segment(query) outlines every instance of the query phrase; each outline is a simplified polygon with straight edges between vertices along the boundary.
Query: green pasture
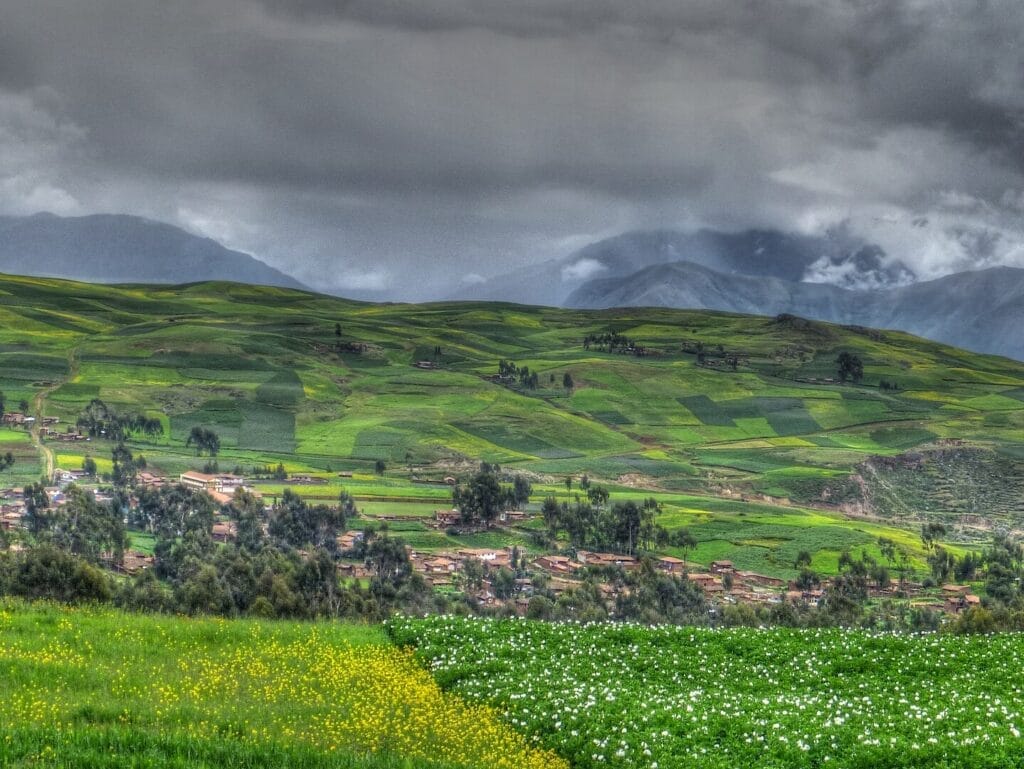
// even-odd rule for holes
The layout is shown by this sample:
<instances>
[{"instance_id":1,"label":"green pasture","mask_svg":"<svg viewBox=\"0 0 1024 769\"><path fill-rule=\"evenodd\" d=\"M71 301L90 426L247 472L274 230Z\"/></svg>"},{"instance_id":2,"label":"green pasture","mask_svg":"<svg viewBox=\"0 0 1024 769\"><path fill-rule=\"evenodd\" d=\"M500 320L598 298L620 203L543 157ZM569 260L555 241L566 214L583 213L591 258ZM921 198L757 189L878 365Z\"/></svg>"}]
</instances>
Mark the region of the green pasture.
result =
<instances>
[{"instance_id":1,"label":"green pasture","mask_svg":"<svg viewBox=\"0 0 1024 769\"><path fill-rule=\"evenodd\" d=\"M121 767L164 769L249 767L263 769L278 767L348 769L465 769L567 766L552 754L534 750L490 711L469 708L456 696L443 693L419 664L389 643L381 629L359 624L270 622L133 615L104 610L2 602L0 610L0 765L17 768L106 769Z\"/></svg>"},{"instance_id":2,"label":"green pasture","mask_svg":"<svg viewBox=\"0 0 1024 769\"><path fill-rule=\"evenodd\" d=\"M412 474L463 477L482 459L531 477L536 505L546 492L571 501L583 474L613 489L613 501L655 494L666 501L666 516L681 516L695 504L671 500L695 494L706 516L741 516L709 501L725 492L818 503L868 460L936 449L938 442L959 438L994 451L1012 464L1024 460L1024 363L978 355L895 332L876 332L821 323L669 309L578 311L481 302L373 305L293 291L221 283L146 287L93 286L46 279L0 277L0 386L9 404L44 393L43 412L72 425L87 402L98 397L122 413L141 412L165 425L163 436L131 439L128 447L171 476L207 463L184 445L193 426L211 428L221 437L220 469L284 464L289 473L315 473L329 482L296 489L312 499L332 500L345 487L371 515L424 516L451 499L448 487L410 483ZM1001 520L1016 526L1024 517L1003 464L980 470L961 464L1007 492L1001 496L943 483L937 471L929 488L912 488L909 500L886 500L894 530L918 528L920 516L968 513L992 501ZM746 547L752 562L784 571L791 547L780 538L725 536L716 528L705 531L704 551ZM17 455L9 482L18 485L39 476L42 464L25 433L2 431L0 447ZM107 473L110 443L95 440L86 447L51 442L59 467L77 468L86 453ZM651 351L642 358L583 348L585 335L612 331L630 337ZM491 381L502 357L539 374L537 390ZM835 358L841 350L858 354L866 375L860 384L835 384ZM691 350L698 341L710 357L737 355L737 370L700 365ZM836 541L857 546L863 525L838 518L827 526L841 530ZM336 351L335 323L341 325L343 342L365 344L364 353ZM285 484L259 484L265 496L281 494ZM366 475L378 460L387 464L385 477ZM567 475L577 480L571 493L560 484ZM416 369L418 360L432 360L437 369ZM575 381L572 391L561 387L565 372ZM815 542L813 532L785 541ZM878 388L882 378L899 386L893 391Z\"/></svg>"}]
</instances>

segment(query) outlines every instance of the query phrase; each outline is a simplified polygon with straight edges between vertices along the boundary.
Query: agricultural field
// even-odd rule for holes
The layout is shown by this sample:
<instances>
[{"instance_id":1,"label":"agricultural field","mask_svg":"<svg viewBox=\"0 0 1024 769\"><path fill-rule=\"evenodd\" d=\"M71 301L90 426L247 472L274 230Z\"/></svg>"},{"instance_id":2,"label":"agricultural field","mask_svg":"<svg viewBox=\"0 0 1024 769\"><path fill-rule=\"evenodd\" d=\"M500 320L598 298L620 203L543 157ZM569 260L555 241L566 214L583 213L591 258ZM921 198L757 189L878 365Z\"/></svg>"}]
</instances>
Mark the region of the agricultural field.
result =
<instances>
[{"instance_id":1,"label":"agricultural field","mask_svg":"<svg viewBox=\"0 0 1024 769\"><path fill-rule=\"evenodd\" d=\"M213 620L121 614L111 611L7 603L0 604L0 764L6 767L59 767L63 769L225 767L335 767L339 769L560 769L569 765L549 752L531 746L487 706L466 704L456 695L443 692L408 652L392 646L378 628L357 625Z\"/></svg>"},{"instance_id":2,"label":"agricultural field","mask_svg":"<svg viewBox=\"0 0 1024 769\"><path fill-rule=\"evenodd\" d=\"M23 399L67 429L94 397L123 413L142 413L163 425L161 435L136 435L127 443L155 471L171 476L209 462L184 445L192 426L213 430L220 438L219 468L225 470L284 465L288 473L312 475L322 482L295 488L310 500L332 500L344 488L374 517L426 518L451 499L443 477L464 475L483 459L531 478L537 500L550 492L570 501L584 475L612 489L612 501L654 495L665 501L664 526L693 526L703 538L692 558L701 563L723 556L763 573L792 576L792 554L818 542L826 568L844 546L868 548L880 534L894 538L931 520L946 521L956 541L972 545L990 535L970 517L992 513L999 526L1012 531L1024 525L1024 363L974 354L898 333L719 313L658 309L576 311L493 303L367 304L290 290L219 283L167 286L101 286L38 278L2 277L0 299L7 322L0 334L0 386L9 408ZM38 477L46 465L27 431L0 430L0 451L12 450L18 460L0 484L16 487ZM57 468L74 469L89 455L107 472L112 446L108 441L64 442L51 435L42 441ZM583 345L587 335L613 331L647 350L642 358ZM865 378L858 384L837 384L833 364L840 350L863 359ZM538 373L536 389L494 380L501 358ZM443 534L416 530L422 547L438 549L452 544ZM915 475L908 498L893 500L886 490L902 483L901 475ZM975 452L951 463L942 453L955 441ZM923 455L925 473L899 463L909 455ZM267 482L258 488L271 499L290 484ZM698 343L710 358L703 366L693 352ZM383 477L372 472L379 460L387 466Z\"/></svg>"},{"instance_id":3,"label":"agricultural field","mask_svg":"<svg viewBox=\"0 0 1024 769\"><path fill-rule=\"evenodd\" d=\"M395 643L413 648L443 686L473 702L485 703L506 713L506 722L583 769L608 766L635 769L732 769L736 767L822 767L894 769L972 767L991 769L1019 766L1024 750L1024 691L1018 674L1024 662L1024 637L1016 633L978 636L888 634L846 630L727 629L562 624L438 617L422 620L398 619L389 626Z\"/></svg>"}]
</instances>

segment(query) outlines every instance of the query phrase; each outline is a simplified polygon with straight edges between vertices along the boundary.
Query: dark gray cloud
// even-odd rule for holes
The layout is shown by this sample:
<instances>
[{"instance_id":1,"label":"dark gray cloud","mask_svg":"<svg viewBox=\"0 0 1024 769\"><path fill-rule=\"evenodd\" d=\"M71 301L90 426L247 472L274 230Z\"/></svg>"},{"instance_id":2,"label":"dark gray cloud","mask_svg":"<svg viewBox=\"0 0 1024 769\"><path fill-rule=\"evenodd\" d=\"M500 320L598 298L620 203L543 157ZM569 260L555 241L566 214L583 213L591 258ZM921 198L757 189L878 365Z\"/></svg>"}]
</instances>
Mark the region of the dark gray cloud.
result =
<instances>
[{"instance_id":1,"label":"dark gray cloud","mask_svg":"<svg viewBox=\"0 0 1024 769\"><path fill-rule=\"evenodd\" d=\"M486 275L568 252L594 239L640 227L774 227L820 232L839 223L878 243L926 277L976 264L1023 263L1019 201L1024 193L1024 54L1024 7L1014 0L699 0L682 4L673 0L266 0L37 0L4 8L0 34L0 211L123 211L168 219L247 250L325 290L417 297L441 292L464 276Z\"/></svg>"}]
</instances>

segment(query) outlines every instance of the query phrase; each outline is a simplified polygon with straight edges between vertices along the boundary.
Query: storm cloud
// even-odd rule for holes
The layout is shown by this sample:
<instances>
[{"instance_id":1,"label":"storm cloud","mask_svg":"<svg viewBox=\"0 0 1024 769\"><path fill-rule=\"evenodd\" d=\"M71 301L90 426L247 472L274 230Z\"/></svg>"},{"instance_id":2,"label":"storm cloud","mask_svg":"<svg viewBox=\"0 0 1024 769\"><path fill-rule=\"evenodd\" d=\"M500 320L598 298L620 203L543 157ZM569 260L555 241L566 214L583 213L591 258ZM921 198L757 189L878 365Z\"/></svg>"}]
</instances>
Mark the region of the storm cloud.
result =
<instances>
[{"instance_id":1,"label":"storm cloud","mask_svg":"<svg viewBox=\"0 0 1024 769\"><path fill-rule=\"evenodd\" d=\"M245 250L321 289L361 296L411 298L445 295L460 283L568 253L594 240L635 228L763 227L817 234L839 226L875 243L923 278L995 263L1024 266L1024 6L1003 0L762 0L716 1L484 0L21 0L3 4L0 26L0 213L122 211L163 219Z\"/></svg>"}]
</instances>

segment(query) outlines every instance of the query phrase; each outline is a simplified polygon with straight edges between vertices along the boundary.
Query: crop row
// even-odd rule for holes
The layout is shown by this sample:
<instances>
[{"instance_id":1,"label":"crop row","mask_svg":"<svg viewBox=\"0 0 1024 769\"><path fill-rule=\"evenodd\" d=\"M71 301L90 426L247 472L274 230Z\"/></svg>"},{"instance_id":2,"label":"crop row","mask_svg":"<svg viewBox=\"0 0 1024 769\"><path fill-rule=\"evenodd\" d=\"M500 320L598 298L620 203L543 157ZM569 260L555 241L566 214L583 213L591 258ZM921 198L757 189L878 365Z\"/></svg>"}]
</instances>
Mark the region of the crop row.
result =
<instances>
[{"instance_id":1,"label":"crop row","mask_svg":"<svg viewBox=\"0 0 1024 769\"><path fill-rule=\"evenodd\" d=\"M969 637L942 635L899 635L837 630L647 628L629 625L544 624L518 620L492 621L442 617L423 620L395 620L389 629L398 644L414 645L441 684L469 699L502 709L513 726L569 759L576 768L602 766L659 768L806 767L1010 767L1024 762L1024 679L1024 637L1016 635Z\"/></svg>"}]
</instances>

